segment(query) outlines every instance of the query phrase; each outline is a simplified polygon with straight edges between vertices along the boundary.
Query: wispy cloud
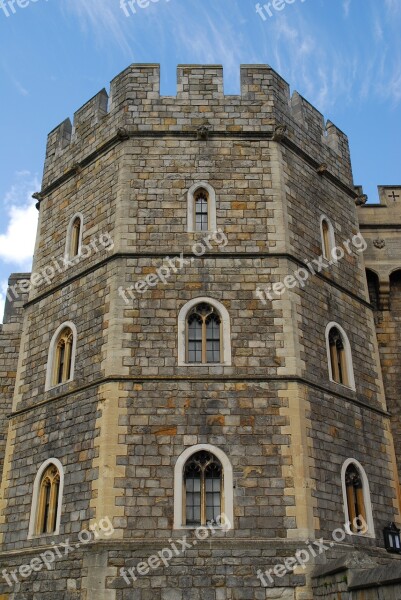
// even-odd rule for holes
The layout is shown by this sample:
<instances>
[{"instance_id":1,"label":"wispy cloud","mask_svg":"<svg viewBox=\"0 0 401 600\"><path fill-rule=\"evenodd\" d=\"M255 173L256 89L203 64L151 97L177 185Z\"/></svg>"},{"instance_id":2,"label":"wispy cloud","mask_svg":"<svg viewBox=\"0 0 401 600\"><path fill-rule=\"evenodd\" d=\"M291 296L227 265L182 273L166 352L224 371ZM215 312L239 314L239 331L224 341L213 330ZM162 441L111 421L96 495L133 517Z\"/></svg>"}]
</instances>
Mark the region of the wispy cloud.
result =
<instances>
[{"instance_id":1,"label":"wispy cloud","mask_svg":"<svg viewBox=\"0 0 401 600\"><path fill-rule=\"evenodd\" d=\"M343 0L343 9L345 17L348 17L349 15L351 3L351 0Z\"/></svg>"},{"instance_id":2,"label":"wispy cloud","mask_svg":"<svg viewBox=\"0 0 401 600\"><path fill-rule=\"evenodd\" d=\"M62 10L65 16L72 13L78 20L81 28L84 32L92 36L95 35L97 43L103 46L105 41L104 36L111 37L115 40L122 51L127 55L132 55L132 49L123 22L123 14L119 7L119 0L69 0L68 2L60 4Z\"/></svg>"},{"instance_id":3,"label":"wispy cloud","mask_svg":"<svg viewBox=\"0 0 401 600\"><path fill-rule=\"evenodd\" d=\"M222 63L225 68L225 84L231 87L238 82L240 62L270 64L323 111L329 110L339 102L354 102L356 98L363 102L372 95L381 99L386 98L394 103L399 103L399 71L401 48L398 31L400 26L401 0L384 0L383 6L379 7L376 0L364 0L364 18L356 29L351 15L362 8L350 0L342 0L329 8L318 6L313 14L309 4L293 3L264 22L255 13L253 2L245 3L241 0L219 0L219 2L178 0L151 2L146 9L137 8L137 12L127 17L121 9L119 0L70 0L60 5L66 18L76 17L82 30L104 50L112 39L128 59L133 61L140 55L140 63L149 52L142 47L144 28L148 33L148 41L156 48L149 61L163 62L166 56L175 55L177 63ZM388 43L387 37L391 38L392 57L382 70L381 56L387 51ZM373 43L366 44L366 40L373 37ZM323 16L316 16L319 10ZM339 22L333 27L336 18Z\"/></svg>"}]
</instances>

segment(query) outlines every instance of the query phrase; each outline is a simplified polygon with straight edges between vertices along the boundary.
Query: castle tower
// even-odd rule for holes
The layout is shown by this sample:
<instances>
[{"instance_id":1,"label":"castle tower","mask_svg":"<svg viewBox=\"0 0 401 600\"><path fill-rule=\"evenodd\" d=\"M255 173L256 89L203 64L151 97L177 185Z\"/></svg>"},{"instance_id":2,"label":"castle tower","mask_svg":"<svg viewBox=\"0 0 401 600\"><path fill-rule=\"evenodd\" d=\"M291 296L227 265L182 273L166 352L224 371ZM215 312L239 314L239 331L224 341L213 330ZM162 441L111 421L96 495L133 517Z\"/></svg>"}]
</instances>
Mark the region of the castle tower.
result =
<instances>
[{"instance_id":1,"label":"castle tower","mask_svg":"<svg viewBox=\"0 0 401 600\"><path fill-rule=\"evenodd\" d=\"M87 600L240 600L255 599L308 600L325 596L328 587L345 600L355 560L365 574L377 563L399 568L400 560L385 551L382 530L390 522L400 523L397 470L381 372L372 306L368 300L363 253L347 137L298 94L268 66L242 66L240 96L224 96L221 66L179 66L177 97L160 97L158 65L132 65L111 82L110 98L104 90L49 134L42 188L37 197L40 216L29 298L25 305L14 393L11 384L4 397L3 429L7 421L7 440L0 496L1 600L40 599Z\"/></svg>"},{"instance_id":2,"label":"castle tower","mask_svg":"<svg viewBox=\"0 0 401 600\"><path fill-rule=\"evenodd\" d=\"M401 216L401 186L379 186L380 204L364 204L358 210L361 230L368 245L365 255L365 261L370 301L374 309L381 363L388 409L391 415L392 430L398 463L398 476L401 476L401 414L400 410L401 368L400 320L401 316L401 242L400 238Z\"/></svg>"}]
</instances>

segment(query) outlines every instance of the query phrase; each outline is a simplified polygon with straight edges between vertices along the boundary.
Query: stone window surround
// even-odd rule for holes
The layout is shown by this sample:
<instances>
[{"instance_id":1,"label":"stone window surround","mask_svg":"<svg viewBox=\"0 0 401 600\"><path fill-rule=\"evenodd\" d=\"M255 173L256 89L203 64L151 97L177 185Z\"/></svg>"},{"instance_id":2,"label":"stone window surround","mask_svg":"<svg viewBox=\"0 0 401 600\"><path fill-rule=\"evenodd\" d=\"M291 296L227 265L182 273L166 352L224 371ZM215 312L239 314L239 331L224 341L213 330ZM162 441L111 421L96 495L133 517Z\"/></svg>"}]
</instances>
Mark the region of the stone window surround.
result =
<instances>
[{"instance_id":1,"label":"stone window surround","mask_svg":"<svg viewBox=\"0 0 401 600\"><path fill-rule=\"evenodd\" d=\"M63 466L59 460L55 458L48 459L42 464L37 473L34 481L31 510L28 535L28 540L37 537L53 535L58 535L60 531L61 512L63 495L64 479L64 471ZM58 469L60 477L57 511L56 527L54 532L51 534L41 534L41 536L37 536L35 533L36 524L36 520L42 476L48 467L53 464Z\"/></svg>"},{"instance_id":2,"label":"stone window surround","mask_svg":"<svg viewBox=\"0 0 401 600\"><path fill-rule=\"evenodd\" d=\"M231 366L232 362L231 349L231 336L230 317L226 308L217 300L207 297L197 297L187 302L181 309L178 316L178 366L209 367L217 365L227 366ZM221 360L219 363L195 364L186 362L186 331L187 317L192 308L201 303L205 303L209 304L215 308L220 316L221 320Z\"/></svg>"},{"instance_id":3,"label":"stone window surround","mask_svg":"<svg viewBox=\"0 0 401 600\"><path fill-rule=\"evenodd\" d=\"M338 323L334 322L330 322L326 327L325 335L326 339L326 345L328 365L329 377L330 381L337 385L341 385L346 388L356 391L355 380L353 366L352 353L350 344L349 339L343 328ZM341 335L343 340L346 360L347 372L348 377L349 385L345 385L338 382L334 380L332 370L330 348L329 335L332 328L337 328Z\"/></svg>"},{"instance_id":4,"label":"stone window surround","mask_svg":"<svg viewBox=\"0 0 401 600\"><path fill-rule=\"evenodd\" d=\"M49 390L64 384L74 379L74 378L76 347L77 337L77 330L73 322L68 321L63 323L58 327L51 340L49 348L48 359L46 369L46 374L45 391L49 391ZM56 349L59 336L62 331L67 328L70 328L73 334L73 341L71 353L71 362L70 377L67 381L54 385L52 381L54 362L56 355Z\"/></svg>"},{"instance_id":5,"label":"stone window surround","mask_svg":"<svg viewBox=\"0 0 401 600\"><path fill-rule=\"evenodd\" d=\"M174 529L195 529L198 527L192 526L186 526L182 524L184 511L183 500L183 476L185 464L192 455L200 451L206 451L211 453L221 462L223 469L223 486L222 490L223 504L223 512L227 519L227 526L221 529L228 530L234 528L233 491L233 471L232 466L226 454L218 448L209 444L197 444L186 448L178 458L175 465L174 472Z\"/></svg>"},{"instance_id":6,"label":"stone window surround","mask_svg":"<svg viewBox=\"0 0 401 600\"><path fill-rule=\"evenodd\" d=\"M375 538L376 538L373 518L369 482L366 473L364 469L357 459L349 458L343 464L341 472L341 477L343 497L343 504L345 520L345 531L348 535ZM366 514L366 518L368 530L365 534L352 532L349 525L349 515L347 495L345 475L347 470L350 465L354 465L360 473L362 480L362 485Z\"/></svg>"},{"instance_id":7,"label":"stone window surround","mask_svg":"<svg viewBox=\"0 0 401 600\"><path fill-rule=\"evenodd\" d=\"M209 231L212 232L216 231L217 227L216 210L216 196L214 188L206 182L198 182L191 186L187 195L187 231L190 233L203 233L196 230L195 200L195 194L198 189L204 188L208 194L208 209Z\"/></svg>"}]
</instances>

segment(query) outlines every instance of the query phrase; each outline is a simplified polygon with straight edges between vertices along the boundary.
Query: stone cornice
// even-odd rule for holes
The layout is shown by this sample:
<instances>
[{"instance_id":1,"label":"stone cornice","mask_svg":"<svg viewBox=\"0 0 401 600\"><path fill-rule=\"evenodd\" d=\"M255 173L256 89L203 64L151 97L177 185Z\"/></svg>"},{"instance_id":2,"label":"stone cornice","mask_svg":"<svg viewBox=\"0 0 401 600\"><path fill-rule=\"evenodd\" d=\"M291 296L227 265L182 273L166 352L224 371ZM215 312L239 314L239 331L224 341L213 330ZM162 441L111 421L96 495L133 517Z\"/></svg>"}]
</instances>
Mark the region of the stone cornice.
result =
<instances>
[{"instance_id":1,"label":"stone cornice","mask_svg":"<svg viewBox=\"0 0 401 600\"><path fill-rule=\"evenodd\" d=\"M87 166L114 147L130 139L175 138L193 140L199 139L199 131L157 131L151 130L141 131L119 128L115 134L80 161L73 164L69 169L40 192L36 192L33 196L38 202L37 206L39 207L44 198L64 183L78 174ZM207 141L215 139L242 139L250 141L276 141L289 149L300 157L316 171L321 176L327 179L354 200L358 199L358 194L345 183L329 171L329 166L325 164L322 170L322 163L317 161L301 148L287 135L285 126L277 125L274 131L259 132L247 131L236 132L220 131L207 131Z\"/></svg>"},{"instance_id":2,"label":"stone cornice","mask_svg":"<svg viewBox=\"0 0 401 600\"><path fill-rule=\"evenodd\" d=\"M139 259L146 258L165 258L167 253L149 252L144 252L134 253L116 253L84 270L72 276L47 290L33 299L24 304L24 309L37 303L80 278L85 276L95 271L101 267L116 260L123 259L131 259L135 258ZM270 258L275 259L286 259L305 269L305 263L293 255L288 253L270 253L224 252L211 252L197 258L200 260L211 258L226 259L266 259ZM367 308L373 309L370 303L347 288L320 273L316 273L315 276L336 288ZM193 254L184 251L182 254L184 258L193 257Z\"/></svg>"},{"instance_id":3,"label":"stone cornice","mask_svg":"<svg viewBox=\"0 0 401 600\"><path fill-rule=\"evenodd\" d=\"M13 419L23 414L36 410L41 407L49 404L78 394L89 389L94 388L110 383L119 383L132 382L141 383L145 382L166 381L170 382L179 381L189 382L194 381L223 382L229 382L234 381L253 383L270 382L297 383L335 397L385 417L390 418L390 413L377 406L370 405L358 398L356 392L348 391L344 387L344 393L339 393L330 387L319 384L304 377L286 375L265 377L267 376L226 375L219 376L213 375L202 375L194 376L190 375L162 376L126 376L116 375L97 379L87 384L62 392L59 394L16 411L8 415L7 419ZM94 401L99 402L98 397Z\"/></svg>"}]
</instances>

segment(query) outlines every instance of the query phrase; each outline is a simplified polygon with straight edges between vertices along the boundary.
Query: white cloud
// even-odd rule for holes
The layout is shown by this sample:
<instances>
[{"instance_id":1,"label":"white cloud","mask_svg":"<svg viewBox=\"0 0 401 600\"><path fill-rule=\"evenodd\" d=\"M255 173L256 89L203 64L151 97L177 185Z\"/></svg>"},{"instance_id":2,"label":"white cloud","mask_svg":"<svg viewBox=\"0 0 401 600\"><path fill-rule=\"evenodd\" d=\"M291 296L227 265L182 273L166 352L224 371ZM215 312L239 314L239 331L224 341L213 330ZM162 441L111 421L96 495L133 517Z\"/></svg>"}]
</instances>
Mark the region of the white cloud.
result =
<instances>
[{"instance_id":1,"label":"white cloud","mask_svg":"<svg viewBox=\"0 0 401 600\"><path fill-rule=\"evenodd\" d=\"M3 212L7 214L8 218L6 224L6 229L0 235L0 259L6 263L15 265L20 269L25 270L30 270L32 261L37 225L38 213L35 207L35 202L31 197L33 192L38 189L40 185L36 178L29 174L29 178L26 178L27 172L17 174L17 181L6 194L3 203L4 207Z\"/></svg>"}]
</instances>

